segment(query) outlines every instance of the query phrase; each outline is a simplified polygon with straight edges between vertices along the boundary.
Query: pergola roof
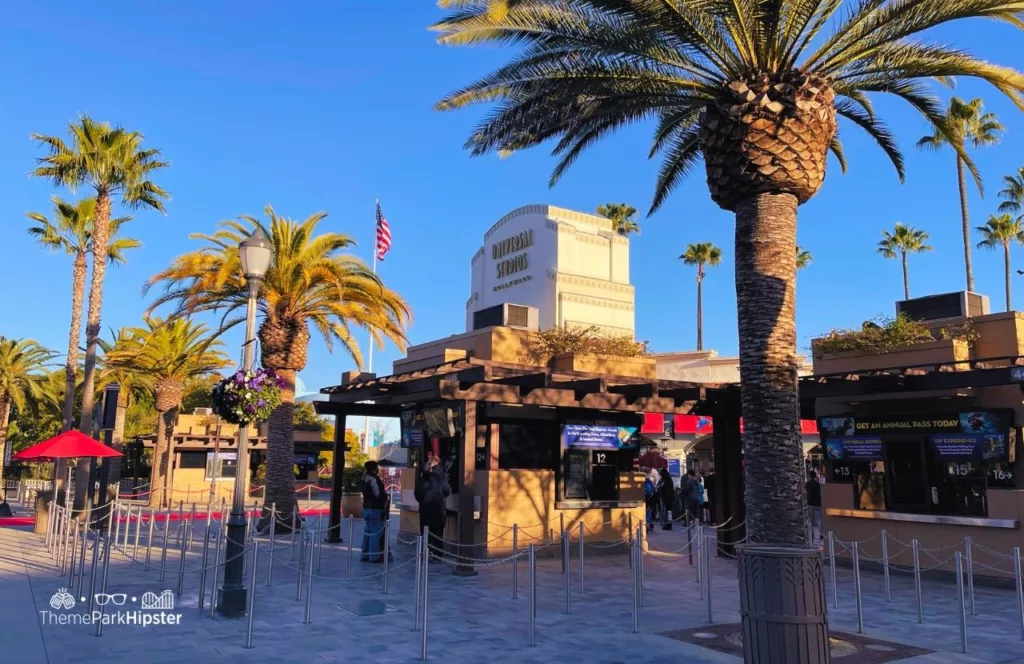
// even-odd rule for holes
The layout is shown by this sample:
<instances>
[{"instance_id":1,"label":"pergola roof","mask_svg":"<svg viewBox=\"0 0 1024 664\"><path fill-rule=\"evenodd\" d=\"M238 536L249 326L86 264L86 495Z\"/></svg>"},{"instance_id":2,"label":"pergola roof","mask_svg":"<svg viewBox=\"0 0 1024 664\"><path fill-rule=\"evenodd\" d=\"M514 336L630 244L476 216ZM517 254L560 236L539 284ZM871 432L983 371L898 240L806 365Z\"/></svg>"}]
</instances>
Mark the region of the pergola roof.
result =
<instances>
[{"instance_id":1,"label":"pergola roof","mask_svg":"<svg viewBox=\"0 0 1024 664\"><path fill-rule=\"evenodd\" d=\"M329 395L329 401L313 402L319 414L397 416L404 405L429 401L463 400L511 404L634 412L689 413L715 391L728 389L726 385L660 380L551 369L543 367L498 362L469 358L415 371L324 388L320 392Z\"/></svg>"}]
</instances>

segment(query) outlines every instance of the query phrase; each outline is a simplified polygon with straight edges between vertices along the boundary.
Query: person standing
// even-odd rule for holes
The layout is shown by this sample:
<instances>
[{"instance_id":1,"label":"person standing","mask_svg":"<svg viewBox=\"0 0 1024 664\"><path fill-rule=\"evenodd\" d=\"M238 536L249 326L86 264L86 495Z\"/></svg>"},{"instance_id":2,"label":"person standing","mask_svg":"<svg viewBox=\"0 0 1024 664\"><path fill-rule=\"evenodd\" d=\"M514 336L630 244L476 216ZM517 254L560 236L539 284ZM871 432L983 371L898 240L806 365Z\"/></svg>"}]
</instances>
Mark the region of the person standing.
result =
<instances>
[{"instance_id":1,"label":"person standing","mask_svg":"<svg viewBox=\"0 0 1024 664\"><path fill-rule=\"evenodd\" d=\"M692 468L688 470L681 483L680 491L683 504L684 512L687 516L687 525L694 518L699 518L699 513L698 490L699 484L695 476L695 472Z\"/></svg>"},{"instance_id":2,"label":"person standing","mask_svg":"<svg viewBox=\"0 0 1024 664\"><path fill-rule=\"evenodd\" d=\"M705 495L705 503L707 515L707 521L710 525L715 523L715 517L713 501L713 497L715 489L715 482L716 478L713 466L708 472L704 479Z\"/></svg>"},{"instance_id":3,"label":"person standing","mask_svg":"<svg viewBox=\"0 0 1024 664\"><path fill-rule=\"evenodd\" d=\"M447 511L446 500L451 493L450 485L447 477L440 465L439 459L433 455L428 458L426 466L416 487L414 495L419 505L421 534L425 527L429 533L430 545L435 547L430 556L437 558L439 552L443 552L445 523Z\"/></svg>"},{"instance_id":4,"label":"person standing","mask_svg":"<svg viewBox=\"0 0 1024 664\"><path fill-rule=\"evenodd\" d=\"M808 478L805 486L807 502L810 520L811 532L811 542L808 544L813 544L819 540L822 526L821 496L821 488L817 474L813 469L808 472Z\"/></svg>"},{"instance_id":5,"label":"person standing","mask_svg":"<svg viewBox=\"0 0 1024 664\"><path fill-rule=\"evenodd\" d=\"M657 513L657 506L659 502L655 480L650 473L645 476L645 495L646 517L646 529L649 531L653 530L655 520Z\"/></svg>"},{"instance_id":6,"label":"person standing","mask_svg":"<svg viewBox=\"0 0 1024 664\"><path fill-rule=\"evenodd\" d=\"M659 472L660 478L658 486L658 494L661 506L661 521L663 530L672 530L672 521L671 521L673 505L675 501L675 487L672 478L667 469L663 468Z\"/></svg>"},{"instance_id":7,"label":"person standing","mask_svg":"<svg viewBox=\"0 0 1024 664\"><path fill-rule=\"evenodd\" d=\"M379 470L377 462L371 460L366 462L362 479L362 485L364 520L364 529L362 539L362 560L377 563L383 562L382 545L384 534L384 519L386 515L388 497L383 482L378 474Z\"/></svg>"}]
</instances>

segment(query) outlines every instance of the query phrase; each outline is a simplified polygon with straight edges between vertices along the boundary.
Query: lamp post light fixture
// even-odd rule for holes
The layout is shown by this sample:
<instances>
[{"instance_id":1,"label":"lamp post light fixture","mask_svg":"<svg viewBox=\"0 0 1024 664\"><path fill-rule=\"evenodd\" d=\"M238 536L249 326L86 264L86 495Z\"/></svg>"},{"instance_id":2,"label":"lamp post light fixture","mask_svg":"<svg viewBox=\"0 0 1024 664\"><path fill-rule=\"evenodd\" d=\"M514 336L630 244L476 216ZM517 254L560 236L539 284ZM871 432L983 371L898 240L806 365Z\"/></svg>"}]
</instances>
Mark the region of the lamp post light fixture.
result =
<instances>
[{"instance_id":1,"label":"lamp post light fixture","mask_svg":"<svg viewBox=\"0 0 1024 664\"><path fill-rule=\"evenodd\" d=\"M220 613L227 617L240 617L245 615L247 590L244 584L245 548L247 521L245 514L245 494L249 465L248 440L248 423L239 426L237 453L237 464L231 515L227 524L227 539L224 560L224 582L221 590L219 608ZM258 226L250 236L239 245L239 254L242 270L248 286L248 297L243 358L243 371L251 371L254 360L255 322L259 288L271 264L273 253L270 241Z\"/></svg>"}]
</instances>

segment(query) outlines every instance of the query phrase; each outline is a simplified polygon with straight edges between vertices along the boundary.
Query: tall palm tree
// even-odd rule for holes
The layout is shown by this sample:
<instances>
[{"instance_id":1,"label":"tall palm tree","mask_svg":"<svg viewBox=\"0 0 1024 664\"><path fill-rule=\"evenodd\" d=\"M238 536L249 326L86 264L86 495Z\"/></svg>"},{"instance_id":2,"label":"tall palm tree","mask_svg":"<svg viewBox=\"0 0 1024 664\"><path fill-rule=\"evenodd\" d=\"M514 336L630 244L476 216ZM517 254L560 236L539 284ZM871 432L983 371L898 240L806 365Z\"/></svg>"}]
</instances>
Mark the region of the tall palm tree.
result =
<instances>
[{"instance_id":1,"label":"tall palm tree","mask_svg":"<svg viewBox=\"0 0 1024 664\"><path fill-rule=\"evenodd\" d=\"M1004 188L998 192L999 197L1003 199L998 208L998 212L1015 213L1022 215L1018 218L1024 218L1024 206L1024 167L1021 167L1016 174L1003 177Z\"/></svg>"},{"instance_id":2,"label":"tall palm tree","mask_svg":"<svg viewBox=\"0 0 1024 664\"><path fill-rule=\"evenodd\" d=\"M639 224L634 217L637 212L636 208L625 203L608 203L603 205L599 205L596 211L600 215L611 220L614 231L620 235L626 237L634 233L639 234L640 230Z\"/></svg>"},{"instance_id":3,"label":"tall palm tree","mask_svg":"<svg viewBox=\"0 0 1024 664\"><path fill-rule=\"evenodd\" d=\"M174 301L183 313L224 310L225 328L238 323L242 319L227 320L233 313L244 311L248 295L238 256L238 244L259 227L273 244L274 260L261 287L260 310L262 321L258 332L262 365L275 370L285 381L281 404L271 415L268 426L266 505L275 504L286 523L296 505L293 468L294 460L293 419L295 375L306 366L311 324L331 351L335 341L362 367L362 354L352 328L368 329L374 343L381 347L385 338L404 348L406 326L410 317L409 307L399 295L384 285L362 260L342 252L355 244L350 236L331 232L317 234L318 225L327 215L319 212L300 222L278 216L270 206L266 207L267 225L250 216L222 223L216 234L192 236L206 242L205 247L176 259L170 267L151 278L147 287L162 283L166 290L153 307Z\"/></svg>"},{"instance_id":4,"label":"tall palm tree","mask_svg":"<svg viewBox=\"0 0 1024 664\"><path fill-rule=\"evenodd\" d=\"M1024 221L1020 218L1015 219L1011 214L1006 213L998 215L991 215L985 225L975 228L984 238L976 245L980 248L993 249L1002 246L1004 255L1004 268L1006 307L1007 312L1012 311L1011 288L1011 270L1010 247L1012 243L1024 244Z\"/></svg>"},{"instance_id":5,"label":"tall palm tree","mask_svg":"<svg viewBox=\"0 0 1024 664\"><path fill-rule=\"evenodd\" d=\"M1004 129L994 114L983 112L983 102L979 97L967 102L957 97L952 97L945 113L945 125L936 127L932 134L922 137L917 144L920 148L937 150L947 145L961 146L956 153L956 164L960 202L966 276L968 291L974 291L973 267L971 257L971 244L965 174L965 158L961 150L967 143L976 148L997 144ZM971 170L979 193L983 194L983 182L977 170ZM994 3L998 5L1012 3ZM1020 6L1014 10L1020 12Z\"/></svg>"},{"instance_id":6,"label":"tall palm tree","mask_svg":"<svg viewBox=\"0 0 1024 664\"><path fill-rule=\"evenodd\" d=\"M68 431L73 425L72 418L78 367L78 355L81 331L82 306L86 279L87 257L92 251L93 223L96 205L96 198L85 198L73 203L64 200L57 196L52 196L53 220L38 212L30 212L25 215L34 222L28 229L29 234L36 238L40 245L55 252L63 252L72 257L72 302L67 355L66 354L62 431ZM132 217L122 217L110 220L110 239L107 249L107 259L112 264L125 263L124 251L140 247L140 243L133 238L117 238L121 227L130 221Z\"/></svg>"},{"instance_id":7,"label":"tall palm tree","mask_svg":"<svg viewBox=\"0 0 1024 664\"><path fill-rule=\"evenodd\" d=\"M47 369L55 354L32 339L16 340L0 336L0 487L2 487L3 472L7 434L12 408L16 408L20 411L25 410L28 399L38 399L43 397L48 380Z\"/></svg>"},{"instance_id":8,"label":"tall palm tree","mask_svg":"<svg viewBox=\"0 0 1024 664\"><path fill-rule=\"evenodd\" d=\"M807 250L802 250L800 246L796 246L796 269L799 270L806 268L813 262L813 257L811 252Z\"/></svg>"},{"instance_id":9,"label":"tall palm tree","mask_svg":"<svg viewBox=\"0 0 1024 664\"><path fill-rule=\"evenodd\" d=\"M1021 26L1019 0L945 0L941 2L853 1L841 12L842 0L793 0L714 2L643 0L441 0L451 12L436 25L442 44L515 44L518 49L511 62L440 101L439 109L457 109L476 102L499 104L471 133L466 146L475 154L520 150L556 139L554 152L561 157L550 180L553 184L589 145L629 123L657 119L652 152L664 154L651 209L655 211L702 157L713 201L736 215L735 263L744 427L746 530L750 542L799 544L805 542L805 492L797 390L795 310L795 247L797 208L819 191L829 149L846 165L836 133L837 115L866 130L888 156L903 179L903 159L889 131L874 112L870 96L887 93L905 101L951 140L956 134L926 84L964 75L988 81L1024 109L1024 75L981 60L964 51L920 39L922 33L964 18L987 17ZM977 173L961 142L954 144L967 169ZM818 643L827 635L823 626L815 636Z\"/></svg>"},{"instance_id":10,"label":"tall palm tree","mask_svg":"<svg viewBox=\"0 0 1024 664\"><path fill-rule=\"evenodd\" d=\"M925 231L897 222L892 232L882 230L883 238L878 244L877 251L886 258L892 259L901 257L905 299L910 299L907 255L913 253L920 253L933 250L932 246L925 244L929 236Z\"/></svg>"},{"instance_id":11,"label":"tall palm tree","mask_svg":"<svg viewBox=\"0 0 1024 664\"><path fill-rule=\"evenodd\" d=\"M100 339L99 343L103 354L100 364L99 380L97 382L97 389L102 390L108 385L116 383L119 387L114 426L112 433L112 447L118 450L123 449L127 410L139 395L146 391L152 392L155 388L153 378L148 372L139 370L135 367L131 350L134 339L131 328L124 327L111 331L111 340ZM121 458L115 457L110 459L111 465L108 481L113 484L120 480Z\"/></svg>"},{"instance_id":12,"label":"tall palm tree","mask_svg":"<svg viewBox=\"0 0 1024 664\"><path fill-rule=\"evenodd\" d=\"M93 250L96 255L107 255L111 234L112 204L119 196L122 204L133 209L150 208L164 213L164 201L169 198L168 193L150 180L151 175L170 164L159 159L160 150L143 148L144 135L83 116L68 126L68 142L57 136L33 134L32 138L46 148L48 154L37 159L38 166L31 175L49 180L55 185L74 191L81 187L91 189L96 199L92 235ZM107 261L93 261L86 329L86 344L80 429L88 435L92 427L96 356L101 328L102 295Z\"/></svg>"},{"instance_id":13,"label":"tall palm tree","mask_svg":"<svg viewBox=\"0 0 1024 664\"><path fill-rule=\"evenodd\" d=\"M703 350L702 327L702 286L705 275L705 266L714 267L721 263L721 249L709 242L688 245L686 251L678 257L686 264L697 267L697 326L696 349Z\"/></svg>"},{"instance_id":14,"label":"tall palm tree","mask_svg":"<svg viewBox=\"0 0 1024 664\"><path fill-rule=\"evenodd\" d=\"M150 491L150 507L167 506L168 492L173 488L168 485L171 445L176 420L186 381L197 376L212 374L229 365L231 361L221 350L223 343L212 334L206 326L183 316L167 320L157 317L146 317L143 326L129 328L108 355L110 363L147 375L152 384L158 418ZM244 460L239 459L240 475L237 481L244 481Z\"/></svg>"}]
</instances>

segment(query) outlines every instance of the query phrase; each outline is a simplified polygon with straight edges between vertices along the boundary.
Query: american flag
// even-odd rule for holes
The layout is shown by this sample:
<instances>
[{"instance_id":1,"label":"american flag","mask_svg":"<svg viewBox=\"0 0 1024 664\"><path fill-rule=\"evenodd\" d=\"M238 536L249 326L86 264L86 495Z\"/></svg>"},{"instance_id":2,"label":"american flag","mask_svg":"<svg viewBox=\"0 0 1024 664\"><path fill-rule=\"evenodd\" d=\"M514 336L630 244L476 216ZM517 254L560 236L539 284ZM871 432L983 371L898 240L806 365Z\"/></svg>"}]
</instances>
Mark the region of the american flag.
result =
<instances>
[{"instance_id":1,"label":"american flag","mask_svg":"<svg viewBox=\"0 0 1024 664\"><path fill-rule=\"evenodd\" d=\"M386 253L390 250L392 243L390 228L378 201L376 205L376 259L383 260Z\"/></svg>"}]
</instances>

